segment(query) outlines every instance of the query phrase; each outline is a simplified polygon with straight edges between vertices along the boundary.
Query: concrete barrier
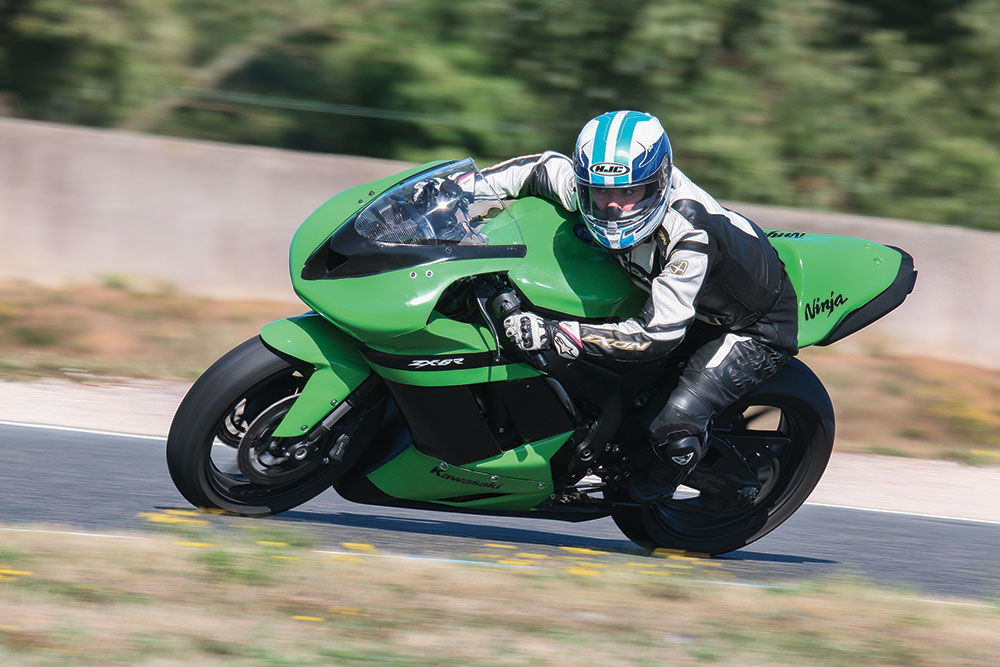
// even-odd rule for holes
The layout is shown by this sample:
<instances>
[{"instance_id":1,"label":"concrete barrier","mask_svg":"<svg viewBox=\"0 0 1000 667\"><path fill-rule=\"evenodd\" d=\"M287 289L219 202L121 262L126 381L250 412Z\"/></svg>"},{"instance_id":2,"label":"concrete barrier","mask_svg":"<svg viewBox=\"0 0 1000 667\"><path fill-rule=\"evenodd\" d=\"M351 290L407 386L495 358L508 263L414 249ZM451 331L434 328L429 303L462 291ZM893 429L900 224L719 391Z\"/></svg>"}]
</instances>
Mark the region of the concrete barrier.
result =
<instances>
[{"instance_id":1,"label":"concrete barrier","mask_svg":"<svg viewBox=\"0 0 1000 667\"><path fill-rule=\"evenodd\" d=\"M356 157L332 156L186 140L0 118L0 279L19 279L47 285L66 285L106 275L122 276L140 285L170 284L185 292L225 298L250 298L295 301L286 270L289 239L302 220L324 200L343 189L401 171L405 163ZM914 256L919 275L916 290L902 307L874 326L847 339L844 344L879 345L892 352L923 355L1000 368L1000 263L1000 234L936 225L733 203L729 205L766 227L800 231L848 234L903 248Z\"/></svg>"},{"instance_id":2,"label":"concrete barrier","mask_svg":"<svg viewBox=\"0 0 1000 667\"><path fill-rule=\"evenodd\" d=\"M166 283L188 292L218 297L295 300L288 275L287 258L290 239L304 218L329 197L346 188L395 173L406 165L389 161L293 152L4 119L0 124L0 279L16 278L48 285L62 285L113 273L141 285Z\"/></svg>"}]
</instances>

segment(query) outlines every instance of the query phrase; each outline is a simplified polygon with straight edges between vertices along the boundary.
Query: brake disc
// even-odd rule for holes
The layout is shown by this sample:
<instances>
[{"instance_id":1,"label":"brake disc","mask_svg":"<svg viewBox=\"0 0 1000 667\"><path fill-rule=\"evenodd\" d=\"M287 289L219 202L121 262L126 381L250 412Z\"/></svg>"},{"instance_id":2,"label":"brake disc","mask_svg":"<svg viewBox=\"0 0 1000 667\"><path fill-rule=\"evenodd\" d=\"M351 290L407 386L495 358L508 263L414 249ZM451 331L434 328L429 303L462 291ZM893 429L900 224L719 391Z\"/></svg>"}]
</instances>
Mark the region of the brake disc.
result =
<instances>
[{"instance_id":1,"label":"brake disc","mask_svg":"<svg viewBox=\"0 0 1000 667\"><path fill-rule=\"evenodd\" d=\"M300 438L274 438L272 434L290 409L291 405L299 395L291 395L273 404L264 410L256 417L240 440L237 453L237 461L240 472L252 483L264 485L274 485L288 483L309 472L316 464L306 460L298 460L289 453L289 447L302 439Z\"/></svg>"}]
</instances>

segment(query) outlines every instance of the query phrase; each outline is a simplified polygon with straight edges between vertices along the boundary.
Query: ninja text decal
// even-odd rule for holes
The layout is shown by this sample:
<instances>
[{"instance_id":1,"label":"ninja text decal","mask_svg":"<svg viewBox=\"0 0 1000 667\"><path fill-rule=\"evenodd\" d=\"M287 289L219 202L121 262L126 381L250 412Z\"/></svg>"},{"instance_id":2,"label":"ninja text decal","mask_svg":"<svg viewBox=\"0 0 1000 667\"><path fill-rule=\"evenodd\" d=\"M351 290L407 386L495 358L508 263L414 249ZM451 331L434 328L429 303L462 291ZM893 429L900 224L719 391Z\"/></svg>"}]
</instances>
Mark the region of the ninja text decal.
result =
<instances>
[{"instance_id":1,"label":"ninja text decal","mask_svg":"<svg viewBox=\"0 0 1000 667\"><path fill-rule=\"evenodd\" d=\"M846 304L848 300L843 294L836 294L832 290L829 297L822 299L818 297L814 298L811 303L806 303L804 307L804 316L806 321L816 318L822 313L826 313L827 317L831 316L835 310Z\"/></svg>"}]
</instances>

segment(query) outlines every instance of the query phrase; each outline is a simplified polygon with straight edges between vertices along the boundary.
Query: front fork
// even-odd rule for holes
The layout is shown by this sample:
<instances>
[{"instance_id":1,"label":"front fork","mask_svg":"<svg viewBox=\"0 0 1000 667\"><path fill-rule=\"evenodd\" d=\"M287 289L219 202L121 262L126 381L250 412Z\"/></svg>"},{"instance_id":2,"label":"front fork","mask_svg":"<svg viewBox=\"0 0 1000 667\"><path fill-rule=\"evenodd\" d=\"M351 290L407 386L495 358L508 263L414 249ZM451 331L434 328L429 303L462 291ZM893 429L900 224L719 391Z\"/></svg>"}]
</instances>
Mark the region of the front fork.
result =
<instances>
[{"instance_id":1,"label":"front fork","mask_svg":"<svg viewBox=\"0 0 1000 667\"><path fill-rule=\"evenodd\" d=\"M314 311L299 316L271 322L262 327L260 334L263 341L278 353L313 365L314 370L299 395L273 433L273 437L298 438L310 433L337 410L340 404L372 374L370 367L358 350L360 344Z\"/></svg>"}]
</instances>

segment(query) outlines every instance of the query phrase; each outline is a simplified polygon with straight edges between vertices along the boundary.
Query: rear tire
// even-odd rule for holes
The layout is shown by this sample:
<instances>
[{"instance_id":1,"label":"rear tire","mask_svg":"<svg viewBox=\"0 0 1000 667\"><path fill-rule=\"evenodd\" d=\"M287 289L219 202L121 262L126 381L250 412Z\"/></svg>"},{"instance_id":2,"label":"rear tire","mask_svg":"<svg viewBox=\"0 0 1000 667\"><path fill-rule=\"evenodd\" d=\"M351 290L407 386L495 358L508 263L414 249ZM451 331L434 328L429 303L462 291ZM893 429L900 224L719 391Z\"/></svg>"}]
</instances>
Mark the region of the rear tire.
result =
<instances>
[{"instance_id":1,"label":"rear tire","mask_svg":"<svg viewBox=\"0 0 1000 667\"><path fill-rule=\"evenodd\" d=\"M805 502L824 472L832 450L834 435L834 416L829 397L819 380L802 362L792 359L778 374L725 411L715 421L713 435L754 435L746 416L761 409L777 411L777 430L786 436L786 444L769 446L767 453L772 475L753 504L736 511L716 511L700 497L634 507L623 507L612 514L614 521L628 538L646 548L667 548L707 554L719 554L739 549L764 536L782 523ZM605 493L608 499L626 502L630 499L620 488ZM710 439L710 449L724 446L716 440Z\"/></svg>"},{"instance_id":2,"label":"rear tire","mask_svg":"<svg viewBox=\"0 0 1000 667\"><path fill-rule=\"evenodd\" d=\"M169 472L178 491L196 507L221 510L247 516L264 516L288 510L313 498L335 483L349 466L345 464L326 464L311 460L277 459L253 481L240 471L237 452L242 438L250 431L268 439L313 370L310 365L278 354L267 347L258 336L236 347L216 362L194 383L177 410L168 435L166 453ZM378 416L356 406L337 423L327 443L341 435L346 428L354 428L350 450L362 449L374 429ZM262 435L259 423L251 426L257 417L267 422ZM239 453L247 460L247 450ZM270 473L273 482L264 478Z\"/></svg>"}]
</instances>

